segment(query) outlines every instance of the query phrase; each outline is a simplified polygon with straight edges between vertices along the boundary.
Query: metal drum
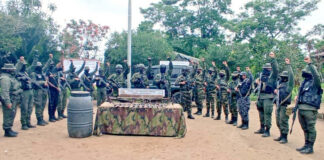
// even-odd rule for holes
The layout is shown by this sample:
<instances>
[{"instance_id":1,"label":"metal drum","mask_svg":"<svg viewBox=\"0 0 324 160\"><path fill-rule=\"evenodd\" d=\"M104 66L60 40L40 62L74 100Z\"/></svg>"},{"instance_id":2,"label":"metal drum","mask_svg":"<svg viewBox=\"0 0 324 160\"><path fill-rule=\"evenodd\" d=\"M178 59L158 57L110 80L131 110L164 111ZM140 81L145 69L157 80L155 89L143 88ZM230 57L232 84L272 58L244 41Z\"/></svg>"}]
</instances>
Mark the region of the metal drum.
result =
<instances>
[{"instance_id":1,"label":"metal drum","mask_svg":"<svg viewBox=\"0 0 324 160\"><path fill-rule=\"evenodd\" d=\"M68 109L68 118L67 123L69 136L73 138L81 138L88 137L92 135L93 123L93 107L91 99L90 94L89 92L77 91L72 91L69 100Z\"/></svg>"}]
</instances>

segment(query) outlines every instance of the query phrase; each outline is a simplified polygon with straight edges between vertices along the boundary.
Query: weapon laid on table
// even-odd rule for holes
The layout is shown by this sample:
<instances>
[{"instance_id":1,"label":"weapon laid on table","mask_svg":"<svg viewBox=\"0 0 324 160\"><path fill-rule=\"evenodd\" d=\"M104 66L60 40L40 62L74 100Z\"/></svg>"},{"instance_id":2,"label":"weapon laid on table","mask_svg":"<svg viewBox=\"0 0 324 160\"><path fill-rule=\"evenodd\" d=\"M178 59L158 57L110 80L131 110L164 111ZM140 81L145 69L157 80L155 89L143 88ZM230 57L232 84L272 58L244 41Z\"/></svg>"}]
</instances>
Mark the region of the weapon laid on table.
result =
<instances>
[{"instance_id":1,"label":"weapon laid on table","mask_svg":"<svg viewBox=\"0 0 324 160\"><path fill-rule=\"evenodd\" d=\"M299 110L299 106L298 106L301 90L301 88L300 88L298 93L296 103L295 104L295 108L294 106L292 113L293 111L293 118L291 127L290 132L290 134L292 134L294 123L296 119L298 108Z\"/></svg>"}]
</instances>

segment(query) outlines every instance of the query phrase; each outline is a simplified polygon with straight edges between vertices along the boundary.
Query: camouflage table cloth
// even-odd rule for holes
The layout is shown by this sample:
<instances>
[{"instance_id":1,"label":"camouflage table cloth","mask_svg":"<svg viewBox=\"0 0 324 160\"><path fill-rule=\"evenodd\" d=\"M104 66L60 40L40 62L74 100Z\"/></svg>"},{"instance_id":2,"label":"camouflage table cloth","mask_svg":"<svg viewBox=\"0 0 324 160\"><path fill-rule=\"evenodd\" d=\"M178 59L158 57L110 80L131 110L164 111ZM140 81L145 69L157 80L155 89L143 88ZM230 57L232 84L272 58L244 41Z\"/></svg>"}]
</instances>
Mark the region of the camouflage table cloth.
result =
<instances>
[{"instance_id":1,"label":"camouflage table cloth","mask_svg":"<svg viewBox=\"0 0 324 160\"><path fill-rule=\"evenodd\" d=\"M185 119L182 107L177 104L171 105L173 104L166 105L163 107L125 107L128 105L121 106L115 105L107 102L98 108L95 122L94 131L94 135L108 134L125 135L132 135L155 136L180 137L184 137L186 133L186 126Z\"/></svg>"}]
</instances>

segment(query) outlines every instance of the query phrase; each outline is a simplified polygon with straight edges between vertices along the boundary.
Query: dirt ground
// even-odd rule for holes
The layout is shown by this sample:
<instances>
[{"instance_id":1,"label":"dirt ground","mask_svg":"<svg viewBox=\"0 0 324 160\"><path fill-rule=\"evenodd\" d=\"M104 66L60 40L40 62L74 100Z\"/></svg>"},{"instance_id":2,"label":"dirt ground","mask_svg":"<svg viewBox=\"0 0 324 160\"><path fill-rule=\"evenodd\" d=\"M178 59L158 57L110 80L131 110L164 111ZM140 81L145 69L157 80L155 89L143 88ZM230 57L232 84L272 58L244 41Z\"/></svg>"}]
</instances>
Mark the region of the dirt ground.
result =
<instances>
[{"instance_id":1,"label":"dirt ground","mask_svg":"<svg viewBox=\"0 0 324 160\"><path fill-rule=\"evenodd\" d=\"M289 143L284 145L278 143L272 140L279 134L273 117L273 126L271 130L271 137L267 138L263 138L259 135L252 133L259 128L258 114L255 105L252 105L250 112L250 129L243 131L233 126L224 123L224 116L221 121L216 121L210 118L205 118L201 116L195 116L197 120L190 120L186 119L187 127L187 133L185 138L180 139L176 138L156 137L134 136L123 136L103 135L99 137L93 136L88 138L78 139L69 138L67 131L67 123L66 119L48 125L44 127L39 126L35 129L24 131L20 129L20 115L19 108L15 121L14 130L19 132L18 138L7 138L3 137L3 130L0 131L0 160L100 160L106 159L113 160L123 159L160 160L177 160L175 159L196 160L214 159L220 160L224 159L229 160L246 160L261 159L292 160L323 159L324 155L324 120L317 120L317 140L315 146L315 153L312 155L302 155L294 150L296 148L302 146L304 141L302 131L297 119L293 134L289 136ZM33 112L32 124L36 124L35 116ZM0 122L2 125L2 112L0 115Z\"/></svg>"}]
</instances>

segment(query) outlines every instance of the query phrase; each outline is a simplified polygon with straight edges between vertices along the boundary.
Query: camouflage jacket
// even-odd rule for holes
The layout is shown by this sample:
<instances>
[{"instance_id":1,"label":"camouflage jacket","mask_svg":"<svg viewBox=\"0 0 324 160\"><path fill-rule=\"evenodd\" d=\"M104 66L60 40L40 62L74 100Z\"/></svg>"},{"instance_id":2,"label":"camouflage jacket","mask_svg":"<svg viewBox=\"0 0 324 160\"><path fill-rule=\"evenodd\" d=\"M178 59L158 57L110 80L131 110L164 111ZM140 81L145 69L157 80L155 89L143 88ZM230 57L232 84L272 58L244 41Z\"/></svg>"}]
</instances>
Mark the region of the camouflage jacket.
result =
<instances>
[{"instance_id":1,"label":"camouflage jacket","mask_svg":"<svg viewBox=\"0 0 324 160\"><path fill-rule=\"evenodd\" d=\"M150 85L149 84L148 76L140 73L141 72L139 72L135 73L132 77L131 81L133 84L135 89L136 88L146 88Z\"/></svg>"},{"instance_id":2,"label":"camouflage jacket","mask_svg":"<svg viewBox=\"0 0 324 160\"><path fill-rule=\"evenodd\" d=\"M173 69L173 65L171 60L169 63L169 68L167 74L163 74L161 73L157 74L154 78L154 84L158 87L156 88L163 89L171 88L171 84L170 81Z\"/></svg>"},{"instance_id":3,"label":"camouflage jacket","mask_svg":"<svg viewBox=\"0 0 324 160\"><path fill-rule=\"evenodd\" d=\"M95 83L94 79L94 76L98 69L98 64L97 64L95 69L94 71L87 74L86 73L82 74L81 79L82 83L88 88L92 91L94 90L93 85L94 81Z\"/></svg>"},{"instance_id":4,"label":"camouflage jacket","mask_svg":"<svg viewBox=\"0 0 324 160\"><path fill-rule=\"evenodd\" d=\"M3 104L8 105L12 103L12 100L13 96L15 97L19 96L22 91L21 87L21 83L15 78L9 74L7 73L2 73L0 77L0 85L1 87L0 98L3 103Z\"/></svg>"},{"instance_id":5,"label":"camouflage jacket","mask_svg":"<svg viewBox=\"0 0 324 160\"><path fill-rule=\"evenodd\" d=\"M192 90L193 86L190 80L189 76L180 75L176 80L175 84L176 86L180 86L180 91L185 92L190 92ZM180 82L186 82L186 84L180 84Z\"/></svg>"},{"instance_id":6,"label":"camouflage jacket","mask_svg":"<svg viewBox=\"0 0 324 160\"><path fill-rule=\"evenodd\" d=\"M129 68L126 64L126 69L120 74L114 73L116 74L113 74L108 77L108 81L110 84L111 85L116 89L120 88L117 86L120 86L122 88L126 88L127 86L127 76L129 72Z\"/></svg>"}]
</instances>

